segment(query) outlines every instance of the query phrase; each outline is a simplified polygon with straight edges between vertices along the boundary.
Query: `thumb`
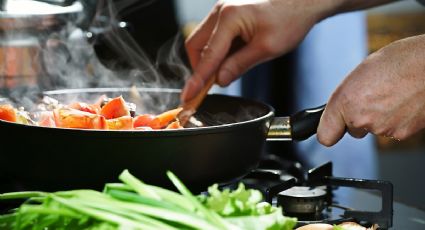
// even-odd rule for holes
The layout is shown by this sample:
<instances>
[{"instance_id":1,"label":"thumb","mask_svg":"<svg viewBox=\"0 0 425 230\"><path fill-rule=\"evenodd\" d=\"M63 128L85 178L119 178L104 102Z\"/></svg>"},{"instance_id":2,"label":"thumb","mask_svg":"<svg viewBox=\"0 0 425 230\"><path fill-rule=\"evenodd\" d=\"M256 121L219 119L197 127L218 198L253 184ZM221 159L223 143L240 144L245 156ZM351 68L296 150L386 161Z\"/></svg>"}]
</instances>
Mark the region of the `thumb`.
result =
<instances>
[{"instance_id":1,"label":"thumb","mask_svg":"<svg viewBox=\"0 0 425 230\"><path fill-rule=\"evenodd\" d=\"M317 137L319 142L324 145L329 147L335 144L344 136L345 132L345 123L342 114L337 107L330 102L325 109L321 118L317 131Z\"/></svg>"}]
</instances>

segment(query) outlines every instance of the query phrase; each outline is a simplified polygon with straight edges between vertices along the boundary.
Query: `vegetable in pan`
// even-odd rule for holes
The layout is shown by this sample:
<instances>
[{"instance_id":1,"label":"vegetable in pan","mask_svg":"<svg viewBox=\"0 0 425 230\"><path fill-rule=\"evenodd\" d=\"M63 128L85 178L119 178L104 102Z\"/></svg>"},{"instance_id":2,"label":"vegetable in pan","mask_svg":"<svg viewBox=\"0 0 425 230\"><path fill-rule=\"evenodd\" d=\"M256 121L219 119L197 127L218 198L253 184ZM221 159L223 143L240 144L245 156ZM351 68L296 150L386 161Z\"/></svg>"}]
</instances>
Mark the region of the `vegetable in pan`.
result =
<instances>
[{"instance_id":1,"label":"vegetable in pan","mask_svg":"<svg viewBox=\"0 0 425 230\"><path fill-rule=\"evenodd\" d=\"M142 130L165 129L179 129L183 128L177 118L177 114L181 111L181 108L173 109L158 115L148 114L135 115L135 105L124 100L122 96L110 99L103 95L98 99L96 103L90 104L82 102L74 102L67 105L58 104L51 108L31 115L38 118L36 122L29 118L31 116L23 116L21 112L9 104L0 105L0 120L25 124L32 124L47 127L72 128L79 129L121 130Z\"/></svg>"}]
</instances>

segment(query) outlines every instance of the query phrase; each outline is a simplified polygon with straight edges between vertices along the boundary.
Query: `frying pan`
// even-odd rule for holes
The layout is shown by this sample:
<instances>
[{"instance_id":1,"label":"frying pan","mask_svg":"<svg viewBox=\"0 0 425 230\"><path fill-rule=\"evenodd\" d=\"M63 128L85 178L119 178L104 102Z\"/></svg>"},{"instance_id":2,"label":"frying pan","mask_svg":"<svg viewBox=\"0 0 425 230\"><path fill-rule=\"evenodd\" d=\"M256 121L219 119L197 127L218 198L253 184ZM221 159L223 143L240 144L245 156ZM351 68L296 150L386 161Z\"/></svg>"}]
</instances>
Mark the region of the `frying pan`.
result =
<instances>
[{"instance_id":1,"label":"frying pan","mask_svg":"<svg viewBox=\"0 0 425 230\"><path fill-rule=\"evenodd\" d=\"M2 147L0 154L0 176L18 181L27 190L41 190L50 191L64 189L89 188L100 189L104 183L117 181L117 176L125 168L145 182L166 187L170 185L165 173L168 169L177 175L194 191L201 191L213 183L226 183L242 177L256 167L261 157L265 140L276 141L304 140L315 133L324 107L302 111L291 117L275 117L273 108L263 103L243 98L221 95L208 95L194 116L206 126L174 130L136 131L113 131L51 128L25 125L0 121L1 141L9 150ZM96 98L103 94L113 97L121 95L127 100L131 101L130 89L107 88L105 89L76 89L52 91L44 93L60 101L79 96L86 98ZM140 95L148 95L153 105L163 103L162 98L169 98L168 109L178 106L180 90L144 88L139 90Z\"/></svg>"}]
</instances>

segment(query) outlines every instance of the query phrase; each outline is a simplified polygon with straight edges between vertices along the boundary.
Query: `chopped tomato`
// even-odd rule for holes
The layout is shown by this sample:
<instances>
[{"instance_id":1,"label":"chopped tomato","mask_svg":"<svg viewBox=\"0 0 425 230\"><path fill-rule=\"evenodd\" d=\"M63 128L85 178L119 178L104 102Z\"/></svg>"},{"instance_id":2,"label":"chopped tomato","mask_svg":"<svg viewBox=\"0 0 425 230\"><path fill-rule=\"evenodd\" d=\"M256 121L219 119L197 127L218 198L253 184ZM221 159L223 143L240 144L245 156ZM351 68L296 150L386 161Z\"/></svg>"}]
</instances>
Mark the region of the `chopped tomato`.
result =
<instances>
[{"instance_id":1,"label":"chopped tomato","mask_svg":"<svg viewBox=\"0 0 425 230\"><path fill-rule=\"evenodd\" d=\"M142 114L144 115L140 115L134 118L134 122L133 124L134 128L144 126L149 126L149 125L155 117L154 115L150 114Z\"/></svg>"},{"instance_id":2,"label":"chopped tomato","mask_svg":"<svg viewBox=\"0 0 425 230\"><path fill-rule=\"evenodd\" d=\"M108 97L104 94L100 96L93 105L97 106L97 107L101 108L104 103L107 99Z\"/></svg>"},{"instance_id":3,"label":"chopped tomato","mask_svg":"<svg viewBox=\"0 0 425 230\"><path fill-rule=\"evenodd\" d=\"M171 123L165 128L168 129L181 129L184 127L182 126L181 125L179 121L175 121Z\"/></svg>"},{"instance_id":4,"label":"chopped tomato","mask_svg":"<svg viewBox=\"0 0 425 230\"><path fill-rule=\"evenodd\" d=\"M98 106L95 104L91 105L86 103L80 102L74 102L68 106L69 108L76 109L81 111L88 112L94 114L99 114L100 108L100 106Z\"/></svg>"},{"instance_id":5,"label":"chopped tomato","mask_svg":"<svg viewBox=\"0 0 425 230\"><path fill-rule=\"evenodd\" d=\"M54 119L56 127L69 128L92 129L105 129L106 125L105 118L99 115L73 109L65 108L60 109L54 109Z\"/></svg>"},{"instance_id":6,"label":"chopped tomato","mask_svg":"<svg viewBox=\"0 0 425 230\"><path fill-rule=\"evenodd\" d=\"M124 116L130 116L130 111L121 95L118 97L113 99L104 105L101 109L100 114L104 116L107 119L112 119Z\"/></svg>"},{"instance_id":7,"label":"chopped tomato","mask_svg":"<svg viewBox=\"0 0 425 230\"><path fill-rule=\"evenodd\" d=\"M106 122L108 129L113 130L129 130L133 129L133 118L130 116L125 116L117 118L113 119L110 119L106 120Z\"/></svg>"},{"instance_id":8,"label":"chopped tomato","mask_svg":"<svg viewBox=\"0 0 425 230\"><path fill-rule=\"evenodd\" d=\"M53 112L49 112L45 111L47 112L43 112L40 114L40 118L38 122L38 123L40 126L49 127L56 127L55 123L54 118Z\"/></svg>"},{"instance_id":9,"label":"chopped tomato","mask_svg":"<svg viewBox=\"0 0 425 230\"><path fill-rule=\"evenodd\" d=\"M176 119L177 115L182 111L182 108L177 108L165 112L156 116L148 125L154 129L160 129L165 127L171 122Z\"/></svg>"},{"instance_id":10,"label":"chopped tomato","mask_svg":"<svg viewBox=\"0 0 425 230\"><path fill-rule=\"evenodd\" d=\"M8 104L4 104L6 105L0 105L0 120L10 121L11 122L16 122L17 120L17 116L16 111L14 107Z\"/></svg>"}]
</instances>

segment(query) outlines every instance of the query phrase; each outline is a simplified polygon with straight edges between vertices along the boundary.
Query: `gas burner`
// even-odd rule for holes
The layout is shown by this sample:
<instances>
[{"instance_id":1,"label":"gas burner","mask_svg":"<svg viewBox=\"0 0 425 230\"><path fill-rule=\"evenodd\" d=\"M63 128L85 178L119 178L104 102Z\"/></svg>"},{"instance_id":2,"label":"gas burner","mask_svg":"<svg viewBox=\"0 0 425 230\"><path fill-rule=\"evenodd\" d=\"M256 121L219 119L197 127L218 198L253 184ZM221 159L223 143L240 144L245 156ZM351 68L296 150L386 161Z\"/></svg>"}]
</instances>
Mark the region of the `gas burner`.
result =
<instances>
[{"instance_id":1,"label":"gas burner","mask_svg":"<svg viewBox=\"0 0 425 230\"><path fill-rule=\"evenodd\" d=\"M328 162L316 168L306 171L298 164L289 162L275 157L266 159L264 164L241 180L247 187L258 189L263 192L266 201L274 205L281 206L284 213L286 215L298 218L298 226L314 223L318 223L339 224L343 222L352 221L369 226L373 224L378 224L381 229L386 229L392 226L393 210L393 188L390 182L378 180L369 180L350 178L341 178L332 176L332 163ZM338 205L338 200L333 193L338 187L349 187L359 189L375 190L381 193L381 202L382 206L380 212L359 211L351 208Z\"/></svg>"},{"instance_id":2,"label":"gas burner","mask_svg":"<svg viewBox=\"0 0 425 230\"><path fill-rule=\"evenodd\" d=\"M297 186L293 187L281 192L277 196L277 204L282 207L284 212L290 216L309 214L317 214L322 212L325 206L326 188L317 187Z\"/></svg>"}]
</instances>

